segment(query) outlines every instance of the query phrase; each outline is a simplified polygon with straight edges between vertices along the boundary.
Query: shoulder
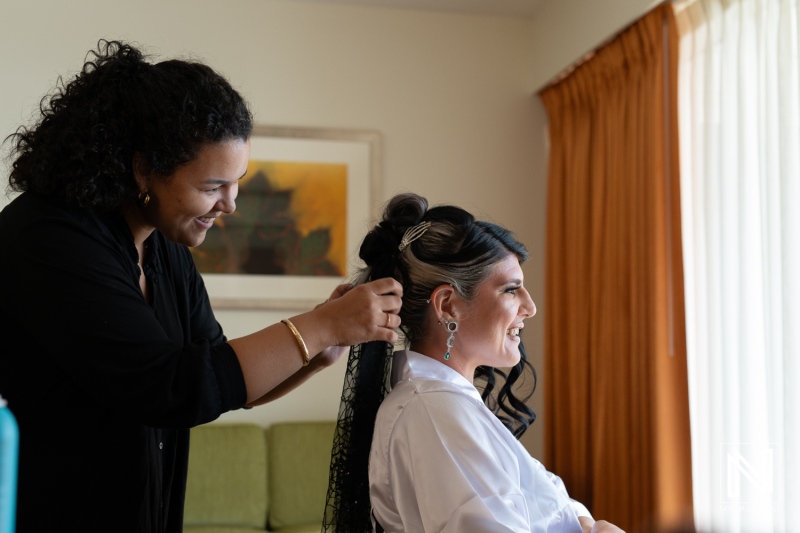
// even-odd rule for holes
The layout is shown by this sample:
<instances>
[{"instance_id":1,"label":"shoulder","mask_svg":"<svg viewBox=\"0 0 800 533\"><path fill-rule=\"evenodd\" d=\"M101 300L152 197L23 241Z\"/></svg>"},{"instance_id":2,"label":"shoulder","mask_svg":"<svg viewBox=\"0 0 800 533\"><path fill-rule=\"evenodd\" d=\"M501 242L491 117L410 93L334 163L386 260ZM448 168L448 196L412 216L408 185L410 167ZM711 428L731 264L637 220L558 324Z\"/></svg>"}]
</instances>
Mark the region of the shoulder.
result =
<instances>
[{"instance_id":1,"label":"shoulder","mask_svg":"<svg viewBox=\"0 0 800 533\"><path fill-rule=\"evenodd\" d=\"M483 465L496 465L508 472L517 472L519 468L515 440L481 401L459 389L456 385L441 381L402 381L390 394L376 421L371 460L372 472L383 468L400 475L407 475L409 466L427 464L444 469L446 464L456 471L470 471Z\"/></svg>"},{"instance_id":2,"label":"shoulder","mask_svg":"<svg viewBox=\"0 0 800 533\"><path fill-rule=\"evenodd\" d=\"M453 411L453 410L470 412L481 409L484 404L462 390L454 384L444 381L428 379L413 379L398 382L384 400L380 407L379 414L396 413L399 418L401 414L407 416L415 411L428 409Z\"/></svg>"},{"instance_id":3,"label":"shoulder","mask_svg":"<svg viewBox=\"0 0 800 533\"><path fill-rule=\"evenodd\" d=\"M65 262L71 258L91 256L103 249L122 247L126 236L114 229L113 214L99 213L73 206L58 198L43 196L27 191L16 198L0 212L0 242L4 246L13 246L18 250L27 252L30 257L47 256L58 254Z\"/></svg>"},{"instance_id":4,"label":"shoulder","mask_svg":"<svg viewBox=\"0 0 800 533\"><path fill-rule=\"evenodd\" d=\"M7 236L39 224L80 223L90 222L94 217L91 212L71 206L62 200L29 192L25 192L16 197L0 213L0 227L3 235Z\"/></svg>"},{"instance_id":5,"label":"shoulder","mask_svg":"<svg viewBox=\"0 0 800 533\"><path fill-rule=\"evenodd\" d=\"M430 434L471 434L470 439L488 431L492 431L491 422L487 417L490 413L482 403L454 385L445 381L431 380L406 380L398 383L380 406L376 422L375 436L382 442L384 448L388 448L394 442L403 442L429 438Z\"/></svg>"}]
</instances>

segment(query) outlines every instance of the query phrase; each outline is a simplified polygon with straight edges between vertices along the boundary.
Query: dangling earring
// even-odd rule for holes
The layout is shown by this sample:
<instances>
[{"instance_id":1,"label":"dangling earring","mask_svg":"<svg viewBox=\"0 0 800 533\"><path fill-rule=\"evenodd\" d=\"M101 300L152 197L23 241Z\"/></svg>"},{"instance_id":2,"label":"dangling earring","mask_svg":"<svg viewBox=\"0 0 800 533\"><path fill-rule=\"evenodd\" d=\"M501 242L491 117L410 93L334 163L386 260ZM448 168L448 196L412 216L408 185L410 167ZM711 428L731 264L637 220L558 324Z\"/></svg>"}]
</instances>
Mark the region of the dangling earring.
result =
<instances>
[{"instance_id":1,"label":"dangling earring","mask_svg":"<svg viewBox=\"0 0 800 533\"><path fill-rule=\"evenodd\" d=\"M146 207L150 201L150 197L149 192L145 191L142 191L138 196L138 200L142 203L142 207Z\"/></svg>"},{"instance_id":2,"label":"dangling earring","mask_svg":"<svg viewBox=\"0 0 800 533\"><path fill-rule=\"evenodd\" d=\"M444 360L449 360L451 356L450 350L454 345L454 334L458 329L458 323L454 320L444 320L445 327L450 334L446 342L447 348L446 354L444 356Z\"/></svg>"}]
</instances>

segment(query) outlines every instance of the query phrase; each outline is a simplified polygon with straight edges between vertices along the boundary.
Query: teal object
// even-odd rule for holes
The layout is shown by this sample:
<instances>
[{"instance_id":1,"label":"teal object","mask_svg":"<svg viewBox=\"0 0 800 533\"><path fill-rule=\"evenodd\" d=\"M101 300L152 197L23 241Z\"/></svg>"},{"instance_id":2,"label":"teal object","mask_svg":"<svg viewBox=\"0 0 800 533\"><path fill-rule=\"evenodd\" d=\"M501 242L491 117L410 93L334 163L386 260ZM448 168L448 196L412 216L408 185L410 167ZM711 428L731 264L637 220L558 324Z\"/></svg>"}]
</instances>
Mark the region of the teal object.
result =
<instances>
[{"instance_id":1,"label":"teal object","mask_svg":"<svg viewBox=\"0 0 800 533\"><path fill-rule=\"evenodd\" d=\"M13 533L15 529L16 495L19 436L18 425L5 400L0 395L0 533Z\"/></svg>"}]
</instances>

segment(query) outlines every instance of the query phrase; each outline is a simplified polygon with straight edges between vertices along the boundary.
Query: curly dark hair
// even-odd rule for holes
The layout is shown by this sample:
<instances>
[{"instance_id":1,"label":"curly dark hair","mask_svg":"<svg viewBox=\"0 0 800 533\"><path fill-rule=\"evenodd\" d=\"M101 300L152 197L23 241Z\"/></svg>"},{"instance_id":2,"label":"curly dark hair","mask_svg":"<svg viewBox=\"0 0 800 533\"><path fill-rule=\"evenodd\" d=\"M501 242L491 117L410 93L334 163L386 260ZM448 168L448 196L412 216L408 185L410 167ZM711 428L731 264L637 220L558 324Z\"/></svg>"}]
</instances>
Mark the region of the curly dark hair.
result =
<instances>
[{"instance_id":1,"label":"curly dark hair","mask_svg":"<svg viewBox=\"0 0 800 533\"><path fill-rule=\"evenodd\" d=\"M145 171L167 179L180 166L194 159L204 143L249 138L252 128L252 116L245 100L223 77L204 64L180 60L169 60L153 64L134 46L122 42L100 40L96 51L90 51L79 74L67 84L59 77L54 93L46 96L40 102L41 117L32 128L21 127L4 140L13 143L10 156L13 160L9 182L10 189L60 197L82 208L110 211L139 194L133 176L134 155Z\"/></svg>"},{"instance_id":2,"label":"curly dark hair","mask_svg":"<svg viewBox=\"0 0 800 533\"><path fill-rule=\"evenodd\" d=\"M369 232L362 243L359 256L366 264L356 283L392 276L404 286L400 328L407 344L426 335L425 312L431 292L440 284L451 284L461 297L468 301L474 298L479 285L487 278L497 264L511 253L522 263L528 256L527 250L507 229L492 223L478 220L464 209L446 205L429 208L426 198L410 193L395 196L387 205L380 223ZM324 531L372 532L368 472L368 460L377 412L387 392L393 347L390 343L372 342L353 347L348 361L333 448L324 523ZM536 388L536 374L520 342L520 361L506 373L495 367L480 366L475 370L474 380L485 404L516 438L520 438L537 416L526 403ZM401 252L398 248L405 231L422 222L431 222L430 228Z\"/></svg>"}]
</instances>

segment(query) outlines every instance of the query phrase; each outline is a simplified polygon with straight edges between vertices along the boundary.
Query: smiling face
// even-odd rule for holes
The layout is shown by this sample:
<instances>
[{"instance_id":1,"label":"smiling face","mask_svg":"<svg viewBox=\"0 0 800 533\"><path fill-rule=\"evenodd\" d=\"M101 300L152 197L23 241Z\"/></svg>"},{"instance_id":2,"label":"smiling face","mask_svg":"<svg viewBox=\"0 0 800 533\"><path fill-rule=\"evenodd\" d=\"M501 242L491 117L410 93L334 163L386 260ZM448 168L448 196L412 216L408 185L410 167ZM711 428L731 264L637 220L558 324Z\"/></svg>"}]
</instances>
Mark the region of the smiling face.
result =
<instances>
[{"instance_id":1,"label":"smiling face","mask_svg":"<svg viewBox=\"0 0 800 533\"><path fill-rule=\"evenodd\" d=\"M454 358L461 359L463 374L471 379L475 367L482 365L497 367L509 367L515 365L520 359L519 345L520 341L519 335L524 319L534 316L536 311L535 305L523 284L523 274L518 258L510 252L506 257L496 264L491 273L477 288L474 298L468 303L466 312L457 314L455 318L458 322L458 330L455 335L455 351Z\"/></svg>"},{"instance_id":2,"label":"smiling face","mask_svg":"<svg viewBox=\"0 0 800 533\"><path fill-rule=\"evenodd\" d=\"M203 242L207 231L219 216L232 213L235 209L235 202L238 192L238 180L246 173L250 152L250 142L238 139L215 143L210 143L203 146L195 159L179 167L172 175L167 177L136 175L140 190L148 192L151 198L150 202L141 208L142 223L148 227L156 229L172 241L187 246L196 246Z\"/></svg>"}]
</instances>

